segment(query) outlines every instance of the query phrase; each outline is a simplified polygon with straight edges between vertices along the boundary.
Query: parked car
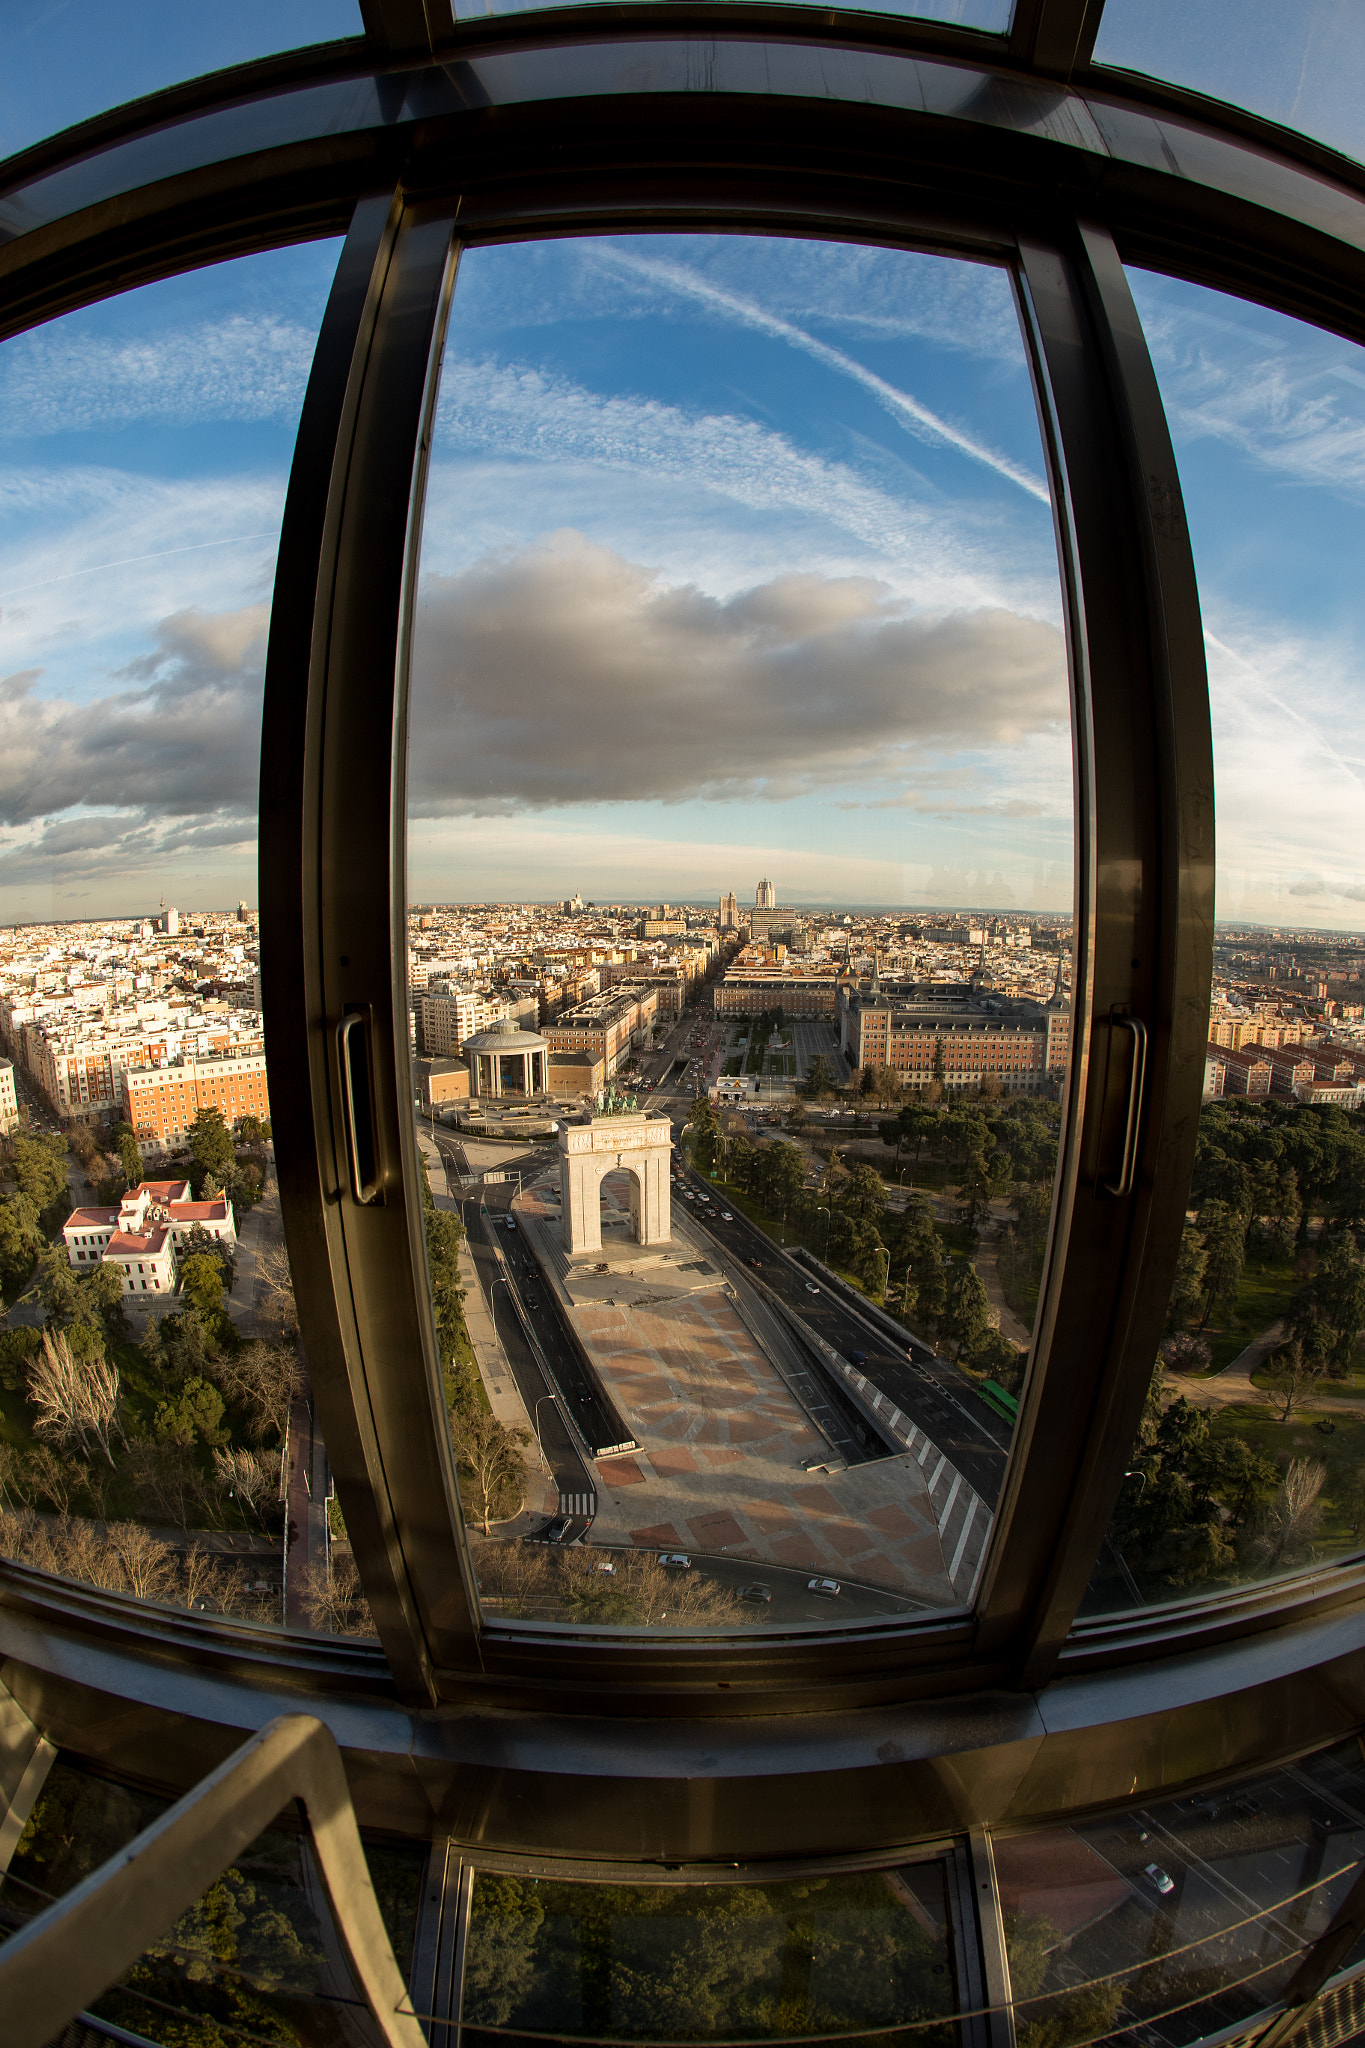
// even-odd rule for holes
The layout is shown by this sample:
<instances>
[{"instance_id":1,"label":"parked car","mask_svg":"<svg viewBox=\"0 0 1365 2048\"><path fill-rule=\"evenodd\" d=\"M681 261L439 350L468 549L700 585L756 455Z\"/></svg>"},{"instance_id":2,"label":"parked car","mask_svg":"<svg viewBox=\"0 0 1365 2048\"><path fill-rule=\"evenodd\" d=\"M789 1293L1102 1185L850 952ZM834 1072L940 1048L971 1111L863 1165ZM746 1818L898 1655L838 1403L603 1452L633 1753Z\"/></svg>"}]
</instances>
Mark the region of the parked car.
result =
<instances>
[{"instance_id":1,"label":"parked car","mask_svg":"<svg viewBox=\"0 0 1365 2048\"><path fill-rule=\"evenodd\" d=\"M598 1572L609 1575L615 1575L617 1570L615 1562L611 1560L604 1560L597 1563L595 1568Z\"/></svg>"},{"instance_id":2,"label":"parked car","mask_svg":"<svg viewBox=\"0 0 1365 2048\"><path fill-rule=\"evenodd\" d=\"M742 1601L753 1604L766 1604L771 1602L772 1595L769 1587L761 1584L753 1584L740 1589L739 1596Z\"/></svg>"},{"instance_id":3,"label":"parked car","mask_svg":"<svg viewBox=\"0 0 1365 2048\"><path fill-rule=\"evenodd\" d=\"M561 1516L551 1523L545 1531L545 1541L554 1544L559 1544L563 1542L571 1524L570 1518L566 1516Z\"/></svg>"},{"instance_id":4,"label":"parked car","mask_svg":"<svg viewBox=\"0 0 1365 2048\"><path fill-rule=\"evenodd\" d=\"M690 1556L682 1553L660 1553L659 1562L662 1567L669 1570L686 1571L692 1569Z\"/></svg>"},{"instance_id":5,"label":"parked car","mask_svg":"<svg viewBox=\"0 0 1365 2048\"><path fill-rule=\"evenodd\" d=\"M1171 1894L1175 1889L1174 1881L1160 1866L1153 1862L1145 1866L1143 1874L1147 1877L1159 1894L1163 1896Z\"/></svg>"},{"instance_id":6,"label":"parked car","mask_svg":"<svg viewBox=\"0 0 1365 2048\"><path fill-rule=\"evenodd\" d=\"M841 1584L833 1579L816 1577L808 1581L808 1592L821 1597L835 1597L841 1594Z\"/></svg>"}]
</instances>

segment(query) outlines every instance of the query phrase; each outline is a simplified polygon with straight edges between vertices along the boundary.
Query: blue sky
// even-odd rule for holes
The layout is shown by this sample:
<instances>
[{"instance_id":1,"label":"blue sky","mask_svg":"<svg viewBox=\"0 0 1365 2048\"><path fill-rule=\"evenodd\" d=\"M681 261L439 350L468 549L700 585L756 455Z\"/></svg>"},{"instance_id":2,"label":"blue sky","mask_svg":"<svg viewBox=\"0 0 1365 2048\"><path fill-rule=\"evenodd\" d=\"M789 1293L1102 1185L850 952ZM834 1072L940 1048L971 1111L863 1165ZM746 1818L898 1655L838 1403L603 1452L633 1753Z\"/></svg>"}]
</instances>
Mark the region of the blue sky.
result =
<instances>
[{"instance_id":1,"label":"blue sky","mask_svg":"<svg viewBox=\"0 0 1365 2048\"><path fill-rule=\"evenodd\" d=\"M1283 316L1186 283L1133 272L1130 278L1154 360L1179 462L1200 588L1211 686L1218 830L1217 912L1222 919L1358 930L1365 926L1365 460L1365 350Z\"/></svg>"},{"instance_id":2,"label":"blue sky","mask_svg":"<svg viewBox=\"0 0 1365 2048\"><path fill-rule=\"evenodd\" d=\"M424 534L412 712L410 890L413 897L706 897L769 874L790 901L969 902L1068 911L1072 884L1070 733L1054 537L1033 401L1008 277L987 266L894 251L729 236L570 241L469 251L462 260L446 354Z\"/></svg>"},{"instance_id":3,"label":"blue sky","mask_svg":"<svg viewBox=\"0 0 1365 2048\"><path fill-rule=\"evenodd\" d=\"M304 45L358 35L363 31L358 0L227 0L227 4L210 4L210 0L5 0L0 7L0 157L11 155L55 132L148 93L224 67Z\"/></svg>"},{"instance_id":4,"label":"blue sky","mask_svg":"<svg viewBox=\"0 0 1365 2048\"><path fill-rule=\"evenodd\" d=\"M278 533L300 405L339 245L330 242L241 259L90 307L0 345L0 907L0 921L130 914L165 900L198 906L257 900L255 848L261 683Z\"/></svg>"}]
</instances>

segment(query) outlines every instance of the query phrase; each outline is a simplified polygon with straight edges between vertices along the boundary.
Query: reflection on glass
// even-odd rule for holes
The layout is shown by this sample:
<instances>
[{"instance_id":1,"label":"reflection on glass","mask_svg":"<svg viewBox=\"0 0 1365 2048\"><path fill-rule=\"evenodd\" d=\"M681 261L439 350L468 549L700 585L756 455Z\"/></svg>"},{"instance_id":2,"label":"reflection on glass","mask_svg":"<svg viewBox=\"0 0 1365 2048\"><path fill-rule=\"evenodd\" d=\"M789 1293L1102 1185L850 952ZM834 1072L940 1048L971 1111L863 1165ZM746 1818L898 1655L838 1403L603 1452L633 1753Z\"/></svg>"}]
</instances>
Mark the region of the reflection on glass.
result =
<instances>
[{"instance_id":1,"label":"reflection on glass","mask_svg":"<svg viewBox=\"0 0 1365 2048\"><path fill-rule=\"evenodd\" d=\"M95 2015L144 2039L204 2046L248 2039L276 2043L332 2043L374 2048L377 2036L356 1988L308 1839L289 1825L268 1829L243 1851L196 1903L91 2007ZM8 1934L80 1883L160 1816L170 1802L111 1784L63 1757L51 1769L0 1889L0 1930ZM366 1843L365 1852L375 1893L401 1972L409 1969L426 1850L418 1846Z\"/></svg>"},{"instance_id":2,"label":"reflection on glass","mask_svg":"<svg viewBox=\"0 0 1365 2048\"><path fill-rule=\"evenodd\" d=\"M173 0L47 0L45 5L7 7L0 16L0 157L6 157L68 127L114 107L195 77L274 53L361 34L363 27L358 0L235 0L231 7L186 7Z\"/></svg>"},{"instance_id":3,"label":"reflection on glass","mask_svg":"<svg viewBox=\"0 0 1365 2048\"><path fill-rule=\"evenodd\" d=\"M954 2039L956 2029L922 2024L955 2009L943 1868L932 1863L891 1871L782 1882L663 1886L572 1883L479 1872L475 1879L465 1961L462 2018L473 2039L491 2045L513 2033L606 2039L759 2040L771 2036L850 2034L920 2022L911 2039L941 2048Z\"/></svg>"},{"instance_id":4,"label":"reflection on glass","mask_svg":"<svg viewBox=\"0 0 1365 2048\"><path fill-rule=\"evenodd\" d=\"M1002 35L1009 32L1014 0L850 0L850 12L866 11L909 19L942 23L970 30ZM488 15L502 15L540 10L547 6L595 4L595 0L453 0L456 19L481 19Z\"/></svg>"},{"instance_id":5,"label":"reflection on glass","mask_svg":"<svg viewBox=\"0 0 1365 2048\"><path fill-rule=\"evenodd\" d=\"M1155 361L1181 468L1203 609L1212 698L1218 830L1214 977L1203 1113L1179 1269L1143 1426L1089 1603L1092 1611L1224 1588L1357 1551L1365 1521L1365 1259L1365 1095L1365 872L1360 859L1361 763L1365 756L1365 593L1358 570L1365 541L1365 350L1204 289L1137 274L1132 281Z\"/></svg>"},{"instance_id":6,"label":"reflection on glass","mask_svg":"<svg viewBox=\"0 0 1365 2048\"><path fill-rule=\"evenodd\" d=\"M1365 1774L1354 1742L1259 1780L1066 1828L994 1841L1019 2048L1095 2039L1170 2048L1229 2030L1280 1998L1304 1949L1322 1934L1352 1888L1365 1847Z\"/></svg>"},{"instance_id":7,"label":"reflection on glass","mask_svg":"<svg viewBox=\"0 0 1365 2048\"><path fill-rule=\"evenodd\" d=\"M939 1611L970 1601L990 1534L1036 1306L1068 1053L1072 851L1067 689L1048 489L1008 275L933 256L737 238L658 237L473 250L461 260L435 430L414 635L409 761L409 978L432 1283L454 1445L488 1615L600 1627L787 1627Z\"/></svg>"},{"instance_id":8,"label":"reflection on glass","mask_svg":"<svg viewBox=\"0 0 1365 2048\"><path fill-rule=\"evenodd\" d=\"M1106 0L1096 41L1094 62L1152 76L1229 103L1272 120L1357 158L1365 147L1365 17L1351 0L1300 0L1288 7L1280 0Z\"/></svg>"},{"instance_id":9,"label":"reflection on glass","mask_svg":"<svg viewBox=\"0 0 1365 2048\"><path fill-rule=\"evenodd\" d=\"M0 675L0 1044L0 1284L7 1312L0 1333L0 1550L30 1565L147 1600L261 1621L357 1623L354 1601L340 1615L329 1557L326 1455L312 1437L272 1160L254 899L261 688L275 550L296 425L337 246L248 257L76 312L0 346Z\"/></svg>"}]
</instances>

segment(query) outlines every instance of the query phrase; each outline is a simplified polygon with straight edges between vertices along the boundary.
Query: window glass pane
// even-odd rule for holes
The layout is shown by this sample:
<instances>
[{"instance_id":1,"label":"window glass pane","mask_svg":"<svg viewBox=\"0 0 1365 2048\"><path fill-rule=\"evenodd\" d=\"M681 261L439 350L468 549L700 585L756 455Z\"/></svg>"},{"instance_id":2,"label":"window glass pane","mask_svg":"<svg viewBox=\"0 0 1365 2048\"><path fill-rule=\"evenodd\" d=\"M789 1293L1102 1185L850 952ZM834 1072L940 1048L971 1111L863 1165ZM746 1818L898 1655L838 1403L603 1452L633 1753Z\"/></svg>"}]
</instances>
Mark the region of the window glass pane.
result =
<instances>
[{"instance_id":1,"label":"window glass pane","mask_svg":"<svg viewBox=\"0 0 1365 2048\"><path fill-rule=\"evenodd\" d=\"M884 2040L905 2023L920 2023L909 2039L945 2048L957 2030L923 2024L956 2009L943 1867L933 1862L899 1870L771 1882L674 1886L576 1883L480 1872L475 1877L465 1961L462 2016L468 2039L485 2044L549 2034L560 2038L728 2040L847 2034L875 2028Z\"/></svg>"},{"instance_id":2,"label":"window glass pane","mask_svg":"<svg viewBox=\"0 0 1365 2048\"><path fill-rule=\"evenodd\" d=\"M147 2040L206 2044L242 2040L339 2043L374 2048L378 2038L352 1976L311 1845L290 1812L263 1833L91 2009L94 2014ZM159 1817L171 1802L109 1782L64 1756L50 1770L0 1889L0 1931L7 1935L79 1884ZM426 1846L366 1842L365 1851L375 1893L401 1972L408 1974Z\"/></svg>"},{"instance_id":3,"label":"window glass pane","mask_svg":"<svg viewBox=\"0 0 1365 2048\"><path fill-rule=\"evenodd\" d=\"M1020 2048L1095 2039L1176 2044L1218 2036L1279 1999L1305 1948L1322 1934L1351 1889L1365 1845L1365 1777L1357 1743L1256 1780L1059 1829L994 1841L994 1850Z\"/></svg>"},{"instance_id":4,"label":"window glass pane","mask_svg":"<svg viewBox=\"0 0 1365 2048\"><path fill-rule=\"evenodd\" d=\"M1365 869L1360 858L1361 764L1365 756L1365 590L1358 570L1365 541L1365 350L1201 287L1136 273L1131 280L1151 346L1179 461L1201 594L1211 686L1218 828L1214 981L1204 1107L1181 1266L1146 1416L1091 1603L1106 1608L1232 1586L1357 1551L1365 1515L1365 1268L1360 1251L1365 1202L1365 982Z\"/></svg>"},{"instance_id":5,"label":"window glass pane","mask_svg":"<svg viewBox=\"0 0 1365 2048\"><path fill-rule=\"evenodd\" d=\"M1095 63L1140 72L1245 108L1357 158L1365 147L1365 17L1355 0L1300 0L1288 7L1280 0L1106 0L1095 47Z\"/></svg>"},{"instance_id":6,"label":"window glass pane","mask_svg":"<svg viewBox=\"0 0 1365 2048\"><path fill-rule=\"evenodd\" d=\"M186 5L175 0L34 0L0 10L0 157L6 157L54 133L121 104L203 74L274 53L363 33L358 0L235 0L231 6Z\"/></svg>"},{"instance_id":7,"label":"window glass pane","mask_svg":"<svg viewBox=\"0 0 1365 2048\"><path fill-rule=\"evenodd\" d=\"M0 1541L8 1555L80 1580L195 1610L280 1622L283 1543L289 1531L291 1619L307 1627L312 1583L329 1599L326 1454L312 1442L272 1160L255 911L260 702L275 552L297 421L338 246L330 243L245 258L78 311L0 346L0 741L0 1130L0 1284L8 1310L0 1337Z\"/></svg>"},{"instance_id":8,"label":"window glass pane","mask_svg":"<svg viewBox=\"0 0 1365 2048\"><path fill-rule=\"evenodd\" d=\"M811 1626L944 1611L972 1598L999 1493L1047 1238L1069 1036L1072 851L1069 710L1054 537L1030 384L1007 273L943 257L748 238L651 237L472 250L461 260L436 422L415 625L409 758L410 978L417 1106L446 1389L487 1613L500 1619L664 1628Z\"/></svg>"},{"instance_id":9,"label":"window glass pane","mask_svg":"<svg viewBox=\"0 0 1365 2048\"><path fill-rule=\"evenodd\" d=\"M972 30L1002 35L1009 31L1014 0L875 0L870 6L867 0L851 0L851 11L867 11L909 19L948 24ZM595 0L453 0L456 19L473 19L487 16L536 11L547 5L595 4Z\"/></svg>"}]
</instances>

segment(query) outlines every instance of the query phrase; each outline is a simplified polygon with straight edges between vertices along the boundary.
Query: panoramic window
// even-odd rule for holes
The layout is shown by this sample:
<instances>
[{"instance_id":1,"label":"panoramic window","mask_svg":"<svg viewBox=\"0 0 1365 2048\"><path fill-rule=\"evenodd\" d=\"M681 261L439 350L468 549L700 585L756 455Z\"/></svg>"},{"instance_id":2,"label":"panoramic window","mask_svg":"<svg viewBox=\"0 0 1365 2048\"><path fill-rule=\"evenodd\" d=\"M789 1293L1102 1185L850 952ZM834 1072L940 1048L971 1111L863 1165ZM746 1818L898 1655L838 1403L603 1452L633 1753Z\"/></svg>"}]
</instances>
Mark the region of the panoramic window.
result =
<instances>
[{"instance_id":1,"label":"panoramic window","mask_svg":"<svg viewBox=\"0 0 1365 2048\"><path fill-rule=\"evenodd\" d=\"M1018 2037L1021 2044L1121 2039L1179 2043L1220 2037L1281 1998L1306 1948L1324 1932L1351 1890L1365 1845L1365 1781L1359 1746L1353 1742L1263 1777L1049 1831L995 1838L993 1848Z\"/></svg>"},{"instance_id":2,"label":"panoramic window","mask_svg":"<svg viewBox=\"0 0 1365 2048\"><path fill-rule=\"evenodd\" d=\"M1365 872L1359 843L1365 727L1365 598L1359 568L1365 537L1365 349L1206 289L1138 273L1132 279L1177 449L1200 588L1211 690L1217 814L1216 931L1203 1112L1178 1274L1138 1442L1087 1607L1092 1611L1228 1588L1359 1551L1365 1522L1365 1239Z\"/></svg>"},{"instance_id":3,"label":"panoramic window","mask_svg":"<svg viewBox=\"0 0 1365 2048\"><path fill-rule=\"evenodd\" d=\"M986 1553L1026 1365L1048 1228L1071 1031L1072 838L1069 700L1053 524L1028 371L1007 272L938 256L749 238L645 237L475 249L461 258L435 421L413 638L408 765L409 998L431 1285L452 1441L487 1618L608 1627L797 1629L938 1614L969 1603Z\"/></svg>"},{"instance_id":4,"label":"panoramic window","mask_svg":"<svg viewBox=\"0 0 1365 2048\"><path fill-rule=\"evenodd\" d=\"M61 130L121 104L215 70L290 49L363 33L358 0L237 0L229 7L186 6L171 0L45 0L43 5L7 8L0 23L0 157L9 156Z\"/></svg>"},{"instance_id":5,"label":"panoramic window","mask_svg":"<svg viewBox=\"0 0 1365 2048\"><path fill-rule=\"evenodd\" d=\"M670 2038L739 2042L772 2037L862 2035L913 2025L913 2040L944 2048L956 2038L954 1966L943 1864L929 1861L892 1870L770 1881L676 1885L585 1883L476 1871L464 1955L462 2036L491 2048L509 2035L602 2041Z\"/></svg>"},{"instance_id":6,"label":"panoramic window","mask_svg":"<svg viewBox=\"0 0 1365 2048\"><path fill-rule=\"evenodd\" d=\"M1002 35L1009 31L1014 0L850 0L852 12L864 11L953 25L961 28ZM454 0L453 11L456 19L480 19L486 16L536 11L548 5L594 4L594 0Z\"/></svg>"},{"instance_id":7,"label":"panoramic window","mask_svg":"<svg viewBox=\"0 0 1365 2048\"><path fill-rule=\"evenodd\" d=\"M298 415L337 251L333 243L248 257L75 312L0 346L0 672L5 678L0 732L0 1128L0 1545L9 1557L86 1582L191 1610L301 1626L338 1624L338 1589L350 1571L321 1445L313 1437L273 1166L259 971L256 846L262 678L276 546Z\"/></svg>"},{"instance_id":8,"label":"panoramic window","mask_svg":"<svg viewBox=\"0 0 1365 2048\"><path fill-rule=\"evenodd\" d=\"M374 2048L376 2032L358 1993L312 1850L292 1804L93 2005L93 2016L128 2032L111 2038L183 2044L327 2042ZM109 1782L65 1754L53 1764L7 1869L0 1901L0 1932L7 1936L72 1890L162 1815L171 1802ZM411 1960L426 1846L367 1842L365 1852L374 1891L400 1969L406 1976Z\"/></svg>"},{"instance_id":9,"label":"panoramic window","mask_svg":"<svg viewBox=\"0 0 1365 2048\"><path fill-rule=\"evenodd\" d=\"M1280 0L1106 0L1093 53L1095 64L1143 73L1244 108L1357 158L1365 149L1365 17L1351 0L1300 0L1288 7Z\"/></svg>"}]
</instances>

